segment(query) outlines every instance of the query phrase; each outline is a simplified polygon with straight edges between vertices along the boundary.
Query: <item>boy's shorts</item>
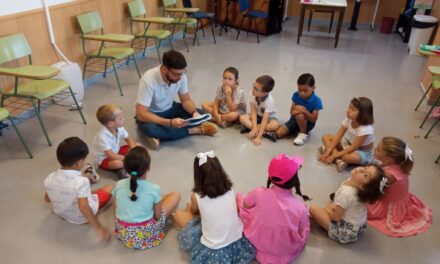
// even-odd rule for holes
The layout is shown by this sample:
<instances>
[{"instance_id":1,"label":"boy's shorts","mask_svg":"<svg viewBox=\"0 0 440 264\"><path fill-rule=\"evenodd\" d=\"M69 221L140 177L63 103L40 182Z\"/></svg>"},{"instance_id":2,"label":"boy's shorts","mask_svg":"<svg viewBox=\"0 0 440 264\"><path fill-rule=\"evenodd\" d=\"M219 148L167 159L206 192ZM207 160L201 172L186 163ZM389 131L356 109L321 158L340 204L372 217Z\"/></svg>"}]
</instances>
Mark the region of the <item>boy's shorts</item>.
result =
<instances>
[{"instance_id":1,"label":"boy's shorts","mask_svg":"<svg viewBox=\"0 0 440 264\"><path fill-rule=\"evenodd\" d=\"M292 116L287 122L283 124L284 127L288 129L290 135L291 133L292 135L298 133L300 130L298 125L294 116ZM306 130L307 135L315 126L316 123L314 123L307 121Z\"/></svg>"},{"instance_id":2,"label":"boy's shorts","mask_svg":"<svg viewBox=\"0 0 440 264\"><path fill-rule=\"evenodd\" d=\"M99 166L102 169L106 170L110 170L109 168L109 164L110 160L107 158L105 158L101 163ZM123 145L125 146L120 147L118 154L123 155L125 156L128 152L129 150L129 146L127 145Z\"/></svg>"},{"instance_id":3,"label":"boy's shorts","mask_svg":"<svg viewBox=\"0 0 440 264\"><path fill-rule=\"evenodd\" d=\"M97 189L92 192L93 194L97 194L99 203L98 209L100 209L108 203L112 196L111 194L102 189Z\"/></svg>"},{"instance_id":4,"label":"boy's shorts","mask_svg":"<svg viewBox=\"0 0 440 264\"><path fill-rule=\"evenodd\" d=\"M257 116L257 124L261 124L262 120L262 117L258 115ZM278 121L277 120L277 118L273 117L269 117L268 119L268 123L272 120Z\"/></svg>"},{"instance_id":5,"label":"boy's shorts","mask_svg":"<svg viewBox=\"0 0 440 264\"><path fill-rule=\"evenodd\" d=\"M371 163L373 159L374 156L373 149L365 150L364 150L359 149L354 152L357 153L360 158L360 164L362 165L366 165ZM347 139L343 138L341 141L341 145L343 149L344 149L351 145L351 144Z\"/></svg>"}]
</instances>

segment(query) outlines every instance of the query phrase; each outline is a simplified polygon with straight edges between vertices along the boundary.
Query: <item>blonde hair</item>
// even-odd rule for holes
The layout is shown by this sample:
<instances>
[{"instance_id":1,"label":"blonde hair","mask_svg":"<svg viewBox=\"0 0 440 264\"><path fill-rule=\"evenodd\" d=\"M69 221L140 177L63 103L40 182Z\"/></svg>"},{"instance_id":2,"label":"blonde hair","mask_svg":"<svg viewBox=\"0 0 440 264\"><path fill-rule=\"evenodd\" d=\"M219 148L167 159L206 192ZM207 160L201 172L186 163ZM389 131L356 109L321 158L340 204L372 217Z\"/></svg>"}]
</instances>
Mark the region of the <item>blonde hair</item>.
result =
<instances>
[{"instance_id":1,"label":"blonde hair","mask_svg":"<svg viewBox=\"0 0 440 264\"><path fill-rule=\"evenodd\" d=\"M400 164L401 169L407 174L411 174L410 173L413 167L414 163L410 158L406 156L405 151L407 144L402 140L398 138L387 136L389 137L384 137L382 140L382 150L385 156L392 158L396 164Z\"/></svg>"},{"instance_id":2,"label":"blonde hair","mask_svg":"<svg viewBox=\"0 0 440 264\"><path fill-rule=\"evenodd\" d=\"M105 126L106 125L110 122L115 120L115 113L119 108L120 107L114 104L107 104L100 107L99 107L96 113L96 116L98 120L101 124Z\"/></svg>"}]
</instances>

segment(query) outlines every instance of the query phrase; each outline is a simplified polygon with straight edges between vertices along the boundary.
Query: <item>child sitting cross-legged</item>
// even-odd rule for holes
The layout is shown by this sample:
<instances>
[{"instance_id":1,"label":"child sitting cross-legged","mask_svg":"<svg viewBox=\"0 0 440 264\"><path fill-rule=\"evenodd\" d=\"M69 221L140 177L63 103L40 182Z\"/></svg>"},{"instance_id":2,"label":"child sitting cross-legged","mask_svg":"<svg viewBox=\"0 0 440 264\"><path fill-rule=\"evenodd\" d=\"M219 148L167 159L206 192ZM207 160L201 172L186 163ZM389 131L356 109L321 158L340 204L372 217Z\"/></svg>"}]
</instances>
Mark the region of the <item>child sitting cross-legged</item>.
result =
<instances>
[{"instance_id":1,"label":"child sitting cross-legged","mask_svg":"<svg viewBox=\"0 0 440 264\"><path fill-rule=\"evenodd\" d=\"M93 141L93 152L95 160L101 169L114 171L119 179L126 178L128 177L123 168L123 162L125 154L131 149L137 145L135 141L129 137L128 133L123 126L125 121L125 119L122 111L116 104L106 104L99 108L96 114L98 120L103 126L96 135ZM126 141L127 145L120 147L120 143L123 138Z\"/></svg>"}]
</instances>

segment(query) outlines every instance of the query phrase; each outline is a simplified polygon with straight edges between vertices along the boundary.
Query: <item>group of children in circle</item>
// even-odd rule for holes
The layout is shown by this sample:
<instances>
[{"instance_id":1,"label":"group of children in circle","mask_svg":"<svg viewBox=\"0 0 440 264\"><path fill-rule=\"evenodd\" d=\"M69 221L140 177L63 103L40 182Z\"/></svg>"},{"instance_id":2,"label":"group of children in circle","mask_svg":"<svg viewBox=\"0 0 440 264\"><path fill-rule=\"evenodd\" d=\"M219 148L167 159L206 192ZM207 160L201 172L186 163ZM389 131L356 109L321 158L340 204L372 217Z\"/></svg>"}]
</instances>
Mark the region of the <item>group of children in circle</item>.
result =
<instances>
[{"instance_id":1,"label":"group of children in circle","mask_svg":"<svg viewBox=\"0 0 440 264\"><path fill-rule=\"evenodd\" d=\"M47 177L44 183L46 188L46 201L51 202L55 212L71 223L91 223L103 239L108 239L111 233L96 219L96 214L113 196L116 218L114 234L127 248L146 249L160 245L165 236L164 229L167 219L173 218L175 227L180 230L178 236L180 247L188 253L191 263L248 263L255 258L261 263L290 263L301 253L309 238L311 218L328 233L329 237L341 243L350 243L359 239L369 225L389 236L410 236L426 231L432 223L432 211L419 199L409 192L409 177L414 163L412 151L403 140L393 137L384 137L374 149L373 106L371 100L365 97L351 99L346 117L336 135L324 135L318 159L325 164L336 163L339 172L351 164L362 165L351 171L351 176L330 196L331 202L323 208L312 204L309 208L292 193L292 187L305 202L311 199L301 192L298 172L305 159L281 153L271 159L268 169L267 186L257 188L245 195L234 192L231 179L213 151L198 153L194 159L194 182L190 201L184 209L176 210L180 200L180 194L173 192L162 196L159 186L147 180L151 159L147 150L128 137L127 131L123 128L124 118L121 109L115 105L104 105L98 109L97 116L103 127L94 139L93 148L95 159L102 169L116 170L121 179L114 187L110 185L92 192L88 180L80 175L89 151L86 143L75 137L65 139L57 148L57 158L62 167ZM307 141L309 132L315 125L322 103L315 93L315 82L312 74L302 74L298 80L298 90L292 95L291 119L283 125L278 124L274 102L270 93L274 86L274 80L268 75L257 78L250 96L250 114L246 114L245 92L238 86L238 71L230 66L223 74L223 84L218 88L214 102L203 103L203 109L212 115L213 121L223 127L239 120L243 126L242 130L258 145L264 136L274 140L292 133L298 133L293 143L300 146ZM127 146L119 147L122 139L126 140Z\"/></svg>"}]
</instances>

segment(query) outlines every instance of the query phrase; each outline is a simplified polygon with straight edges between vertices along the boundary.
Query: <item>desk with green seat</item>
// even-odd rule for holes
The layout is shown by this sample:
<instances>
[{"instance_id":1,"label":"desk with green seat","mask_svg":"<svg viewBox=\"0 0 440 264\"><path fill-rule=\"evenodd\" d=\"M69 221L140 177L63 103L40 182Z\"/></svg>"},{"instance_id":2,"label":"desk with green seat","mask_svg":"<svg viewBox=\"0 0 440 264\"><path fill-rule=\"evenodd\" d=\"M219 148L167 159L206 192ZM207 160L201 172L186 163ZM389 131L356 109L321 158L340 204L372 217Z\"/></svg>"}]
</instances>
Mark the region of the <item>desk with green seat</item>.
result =
<instances>
[{"instance_id":1,"label":"desk with green seat","mask_svg":"<svg viewBox=\"0 0 440 264\"><path fill-rule=\"evenodd\" d=\"M171 47L173 50L172 41L172 36L170 30L158 29L149 29L151 24L170 25L174 20L173 18L161 17L147 17L145 7L142 0L136 0L128 3L128 8L130 15L130 33L134 35L135 39L144 39L145 43L143 49L143 56L145 56L147 45L147 39L153 39L158 56L161 63L161 57L159 49L162 40L169 39ZM137 33L133 31L133 23L143 23L143 30ZM134 44L134 40L132 41L132 48Z\"/></svg>"},{"instance_id":2,"label":"desk with green seat","mask_svg":"<svg viewBox=\"0 0 440 264\"><path fill-rule=\"evenodd\" d=\"M102 21L98 12L94 11L77 16L77 18L81 31L81 36L83 51L86 57L83 70L83 80L88 65L87 62L91 59L104 59L105 61L103 76L106 77L108 59L111 62L115 75L117 83L121 96L123 96L123 94L114 60L123 60L125 59L130 60L131 56L134 62L139 78L141 77L134 54L134 49L127 47L105 47L105 42L116 43L129 43L134 39L134 35L122 34L104 34ZM99 49L88 52L86 50L85 41L87 40L101 42ZM95 34L93 33L99 30L101 34Z\"/></svg>"},{"instance_id":3,"label":"desk with green seat","mask_svg":"<svg viewBox=\"0 0 440 264\"><path fill-rule=\"evenodd\" d=\"M162 0L164 16L167 14L172 14L173 16L173 21L172 23L173 27L172 31L172 35L174 35L177 26L184 26L183 35L184 45L189 53L189 50L186 41L187 26L192 26L196 27L198 23L197 19L186 17L182 17L185 15L194 13L200 10L198 8L194 8L176 7L176 0ZM197 32L195 29L194 36L194 40L198 41L197 36ZM181 15L178 17L174 17L176 14Z\"/></svg>"},{"instance_id":4,"label":"desk with green seat","mask_svg":"<svg viewBox=\"0 0 440 264\"><path fill-rule=\"evenodd\" d=\"M1 99L0 107L4 106L5 99L12 97L20 98L29 101L32 105L43 131L49 145L52 145L48 135L40 114L40 103L62 91L69 90L84 124L86 124L81 108L78 104L75 95L70 86L70 84L63 80L50 79L59 73L59 69L53 67L32 65L31 49L23 33L18 33L0 38L0 65L9 62L28 56L29 65L12 68L0 67L0 75L15 77L15 84L13 89L0 89ZM28 82L20 84L19 82L20 78L33 80Z\"/></svg>"},{"instance_id":5,"label":"desk with green seat","mask_svg":"<svg viewBox=\"0 0 440 264\"><path fill-rule=\"evenodd\" d=\"M0 108L0 121L2 121L6 119L9 119L12 126L16 132L22 144L26 150L30 158L32 159L33 157L24 140L21 134L15 124L13 120L13 118L9 113L9 111L5 108Z\"/></svg>"}]
</instances>

